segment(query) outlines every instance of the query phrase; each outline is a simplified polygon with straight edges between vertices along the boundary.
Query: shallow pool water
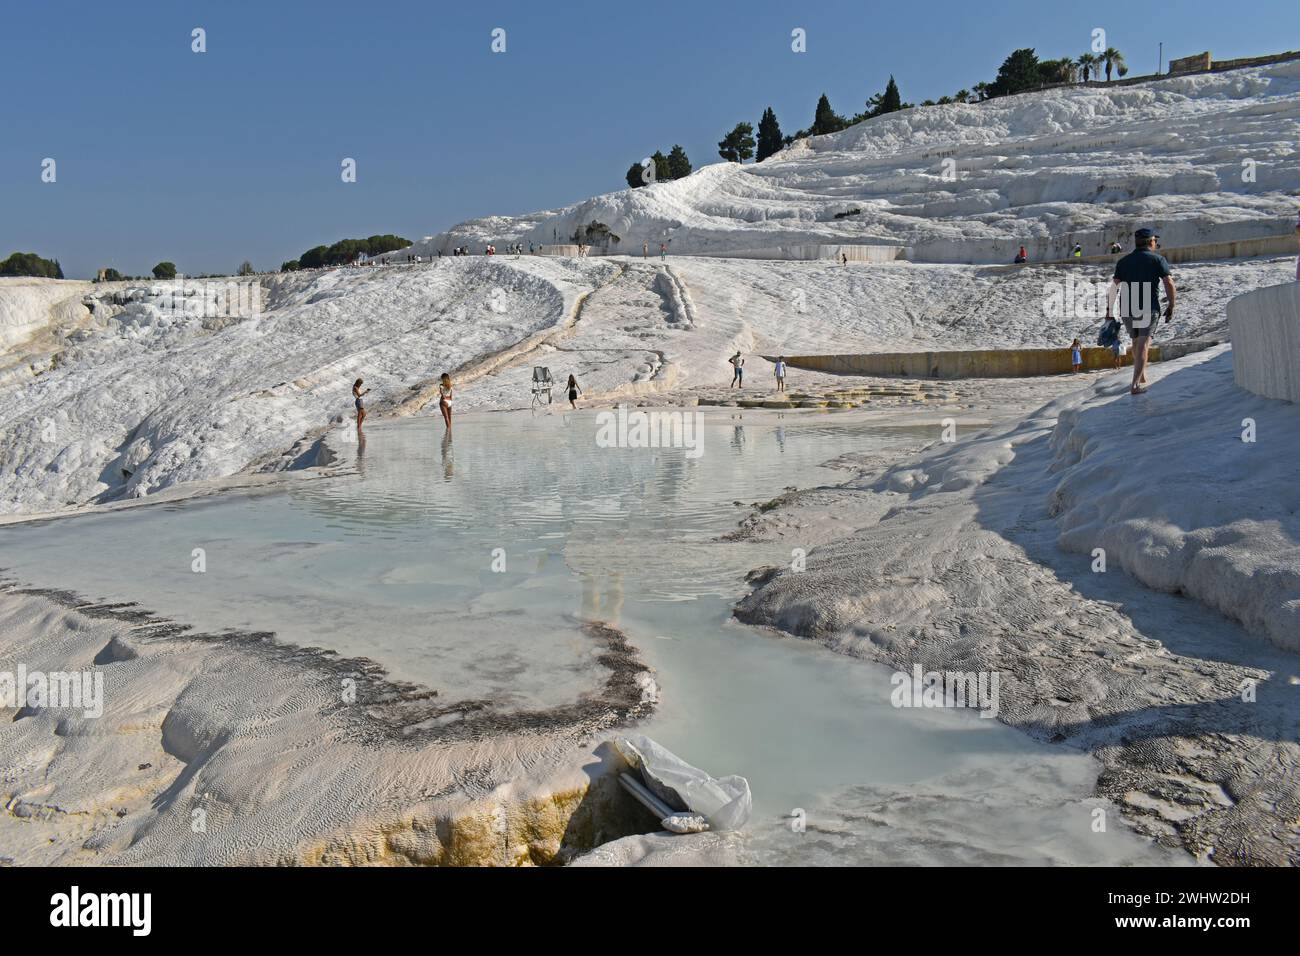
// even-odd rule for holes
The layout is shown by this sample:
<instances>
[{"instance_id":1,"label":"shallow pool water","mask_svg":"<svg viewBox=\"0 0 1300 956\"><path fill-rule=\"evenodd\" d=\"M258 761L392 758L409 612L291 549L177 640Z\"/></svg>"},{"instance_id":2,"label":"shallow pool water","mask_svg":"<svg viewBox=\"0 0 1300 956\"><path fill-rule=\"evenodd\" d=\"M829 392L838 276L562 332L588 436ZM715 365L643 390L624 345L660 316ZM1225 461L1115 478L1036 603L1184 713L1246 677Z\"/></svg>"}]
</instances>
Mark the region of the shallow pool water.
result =
<instances>
[{"instance_id":1,"label":"shallow pool water","mask_svg":"<svg viewBox=\"0 0 1300 956\"><path fill-rule=\"evenodd\" d=\"M359 448L356 474L291 483L286 490L234 495L0 528L0 565L25 584L69 590L92 599L131 601L197 628L275 631L280 640L376 659L397 679L433 686L445 700L490 698L502 707L533 708L566 704L604 679L580 622L601 619L621 628L657 672L661 706L640 729L712 773L748 776L755 794L753 849L762 862L1180 861L1134 837L1112 812L1106 834L1092 832L1089 793L1096 770L1090 757L1040 745L972 711L897 709L890 705L889 669L843 657L809 643L737 624L729 613L750 568L789 560L789 546L720 540L757 503L798 487L843 481L849 475L822 464L845 453L914 447L938 437L936 428L885 428L835 414L720 411L703 414L700 454L683 449L601 447L595 411L465 415L448 438L439 419L371 424ZM784 821L797 808L832 827L836 840L794 833ZM881 833L926 849L909 857ZM931 791L938 795L912 808L903 797Z\"/></svg>"}]
</instances>

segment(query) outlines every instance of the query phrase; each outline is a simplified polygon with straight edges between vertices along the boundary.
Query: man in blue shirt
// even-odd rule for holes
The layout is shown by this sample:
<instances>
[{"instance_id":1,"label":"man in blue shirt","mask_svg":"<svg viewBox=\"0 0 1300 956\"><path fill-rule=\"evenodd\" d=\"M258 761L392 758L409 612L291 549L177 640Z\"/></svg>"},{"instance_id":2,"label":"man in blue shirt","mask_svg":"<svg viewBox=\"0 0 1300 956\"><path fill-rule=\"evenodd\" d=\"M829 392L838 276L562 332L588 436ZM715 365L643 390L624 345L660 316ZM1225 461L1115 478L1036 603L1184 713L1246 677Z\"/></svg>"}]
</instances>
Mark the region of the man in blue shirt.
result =
<instances>
[{"instance_id":1,"label":"man in blue shirt","mask_svg":"<svg viewBox=\"0 0 1300 956\"><path fill-rule=\"evenodd\" d=\"M1133 342L1133 378L1130 391L1134 395L1146 392L1145 371L1152 334L1160 316L1159 286L1163 284L1167 299L1164 315L1166 324L1172 319L1176 298L1176 292L1168 262L1155 251L1158 238L1152 229L1142 228L1135 232L1135 250L1117 261L1112 284L1107 296L1107 319L1113 317L1117 297L1119 301L1120 318Z\"/></svg>"}]
</instances>

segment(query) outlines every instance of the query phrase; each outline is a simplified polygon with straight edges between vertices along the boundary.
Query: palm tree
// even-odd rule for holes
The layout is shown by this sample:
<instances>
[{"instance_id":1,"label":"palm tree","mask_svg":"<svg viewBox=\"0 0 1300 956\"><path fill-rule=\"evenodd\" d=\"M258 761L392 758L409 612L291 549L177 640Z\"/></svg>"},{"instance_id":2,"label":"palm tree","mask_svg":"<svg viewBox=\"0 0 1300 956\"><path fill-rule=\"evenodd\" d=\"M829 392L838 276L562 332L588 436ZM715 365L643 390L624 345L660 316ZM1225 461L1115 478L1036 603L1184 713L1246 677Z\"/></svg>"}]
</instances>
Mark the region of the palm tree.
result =
<instances>
[{"instance_id":1,"label":"palm tree","mask_svg":"<svg viewBox=\"0 0 1300 956\"><path fill-rule=\"evenodd\" d=\"M1074 62L1079 69L1079 72L1082 82L1088 82L1094 69L1100 65L1100 59L1095 55L1089 52L1082 55Z\"/></svg>"},{"instance_id":2,"label":"palm tree","mask_svg":"<svg viewBox=\"0 0 1300 956\"><path fill-rule=\"evenodd\" d=\"M966 89L961 89L954 96L955 101L959 103L967 103L970 98L970 91Z\"/></svg>"},{"instance_id":3,"label":"palm tree","mask_svg":"<svg viewBox=\"0 0 1300 956\"><path fill-rule=\"evenodd\" d=\"M1127 67L1123 55L1115 47L1108 47L1100 58L1105 67L1106 77L1107 82L1111 81L1112 69L1118 70L1121 76L1127 73Z\"/></svg>"},{"instance_id":4,"label":"palm tree","mask_svg":"<svg viewBox=\"0 0 1300 956\"><path fill-rule=\"evenodd\" d=\"M975 84L972 89L978 101L983 101L989 98L989 94L990 84L982 81Z\"/></svg>"}]
</instances>

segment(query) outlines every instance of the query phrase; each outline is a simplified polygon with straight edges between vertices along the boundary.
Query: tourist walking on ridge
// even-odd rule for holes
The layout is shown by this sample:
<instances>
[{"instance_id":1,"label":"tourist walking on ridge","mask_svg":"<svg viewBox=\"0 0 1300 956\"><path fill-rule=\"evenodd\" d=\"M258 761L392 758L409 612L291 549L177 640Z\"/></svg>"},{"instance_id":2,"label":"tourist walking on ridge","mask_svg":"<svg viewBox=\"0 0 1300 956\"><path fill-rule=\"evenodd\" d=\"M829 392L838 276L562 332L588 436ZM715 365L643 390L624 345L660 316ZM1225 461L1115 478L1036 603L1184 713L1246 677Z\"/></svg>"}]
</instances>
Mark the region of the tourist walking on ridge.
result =
<instances>
[{"instance_id":1,"label":"tourist walking on ridge","mask_svg":"<svg viewBox=\"0 0 1300 956\"><path fill-rule=\"evenodd\" d=\"M362 397L370 391L369 387L362 391L363 379L359 377L355 380L352 390L356 415L356 425L359 430L361 428L366 414L363 404Z\"/></svg>"},{"instance_id":2,"label":"tourist walking on ridge","mask_svg":"<svg viewBox=\"0 0 1300 956\"><path fill-rule=\"evenodd\" d=\"M733 366L733 376L730 387L735 387L738 385L743 389L743 371L744 361L739 350L728 360Z\"/></svg>"},{"instance_id":3,"label":"tourist walking on ridge","mask_svg":"<svg viewBox=\"0 0 1300 956\"><path fill-rule=\"evenodd\" d=\"M1080 372L1082 367L1081 344L1080 339L1076 337L1071 344L1071 357L1072 371L1076 373Z\"/></svg>"},{"instance_id":4,"label":"tourist walking on ridge","mask_svg":"<svg viewBox=\"0 0 1300 956\"><path fill-rule=\"evenodd\" d=\"M643 243L643 259L648 257L648 240Z\"/></svg>"},{"instance_id":5,"label":"tourist walking on ridge","mask_svg":"<svg viewBox=\"0 0 1300 956\"><path fill-rule=\"evenodd\" d=\"M661 261L666 261L666 243L661 243L660 246Z\"/></svg>"},{"instance_id":6,"label":"tourist walking on ridge","mask_svg":"<svg viewBox=\"0 0 1300 956\"><path fill-rule=\"evenodd\" d=\"M568 396L572 408L576 409L576 400L582 392L574 375L570 373L567 384Z\"/></svg>"},{"instance_id":7,"label":"tourist walking on ridge","mask_svg":"<svg viewBox=\"0 0 1300 956\"><path fill-rule=\"evenodd\" d=\"M777 385L776 389L778 393L783 393L785 389L786 364L783 356L779 356L774 368L774 373Z\"/></svg>"},{"instance_id":8,"label":"tourist walking on ridge","mask_svg":"<svg viewBox=\"0 0 1300 956\"><path fill-rule=\"evenodd\" d=\"M439 393L439 409L444 419L447 430L450 431L452 423L452 411L453 389L451 378L448 373L441 373L438 389Z\"/></svg>"},{"instance_id":9,"label":"tourist walking on ridge","mask_svg":"<svg viewBox=\"0 0 1300 956\"><path fill-rule=\"evenodd\" d=\"M1160 316L1159 286L1163 284L1168 301L1164 311L1165 323L1170 322L1175 307L1176 291L1168 262L1156 252L1159 238L1152 229L1142 228L1135 231L1135 250L1119 260L1116 264L1113 280L1107 296L1107 320L1115 315L1115 299L1119 299L1120 317L1133 342L1133 377L1129 393L1136 395L1146 392L1145 372L1151 338Z\"/></svg>"}]
</instances>

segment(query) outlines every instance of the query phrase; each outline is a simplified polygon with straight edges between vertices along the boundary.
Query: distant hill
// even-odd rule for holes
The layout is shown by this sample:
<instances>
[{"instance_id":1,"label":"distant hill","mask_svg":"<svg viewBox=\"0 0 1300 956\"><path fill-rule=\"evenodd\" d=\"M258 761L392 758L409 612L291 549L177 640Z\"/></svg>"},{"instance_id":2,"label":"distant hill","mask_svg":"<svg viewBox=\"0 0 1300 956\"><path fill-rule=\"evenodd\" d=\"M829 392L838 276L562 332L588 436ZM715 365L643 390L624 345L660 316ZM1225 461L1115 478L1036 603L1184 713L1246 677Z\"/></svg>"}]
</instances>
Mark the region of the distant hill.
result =
<instances>
[{"instance_id":1,"label":"distant hill","mask_svg":"<svg viewBox=\"0 0 1300 956\"><path fill-rule=\"evenodd\" d=\"M640 255L645 242L654 250L664 241L672 253L726 253L798 243L876 243L903 246L918 262L1007 262L1021 241L1041 256L1079 240L1087 253L1102 252L1116 237L1127 241L1135 224L1156 224L1165 246L1240 239L1290 232L1300 194L1300 60L1226 71L1169 77L1142 83L1061 87L974 103L917 107L866 120L840 132L800 140L758 164L710 164L679 180L605 194L561 208L517 217L493 216L469 221L414 245L411 252L427 254L465 244L476 250L489 242L573 243L594 224L611 238L593 251Z\"/></svg>"}]
</instances>

